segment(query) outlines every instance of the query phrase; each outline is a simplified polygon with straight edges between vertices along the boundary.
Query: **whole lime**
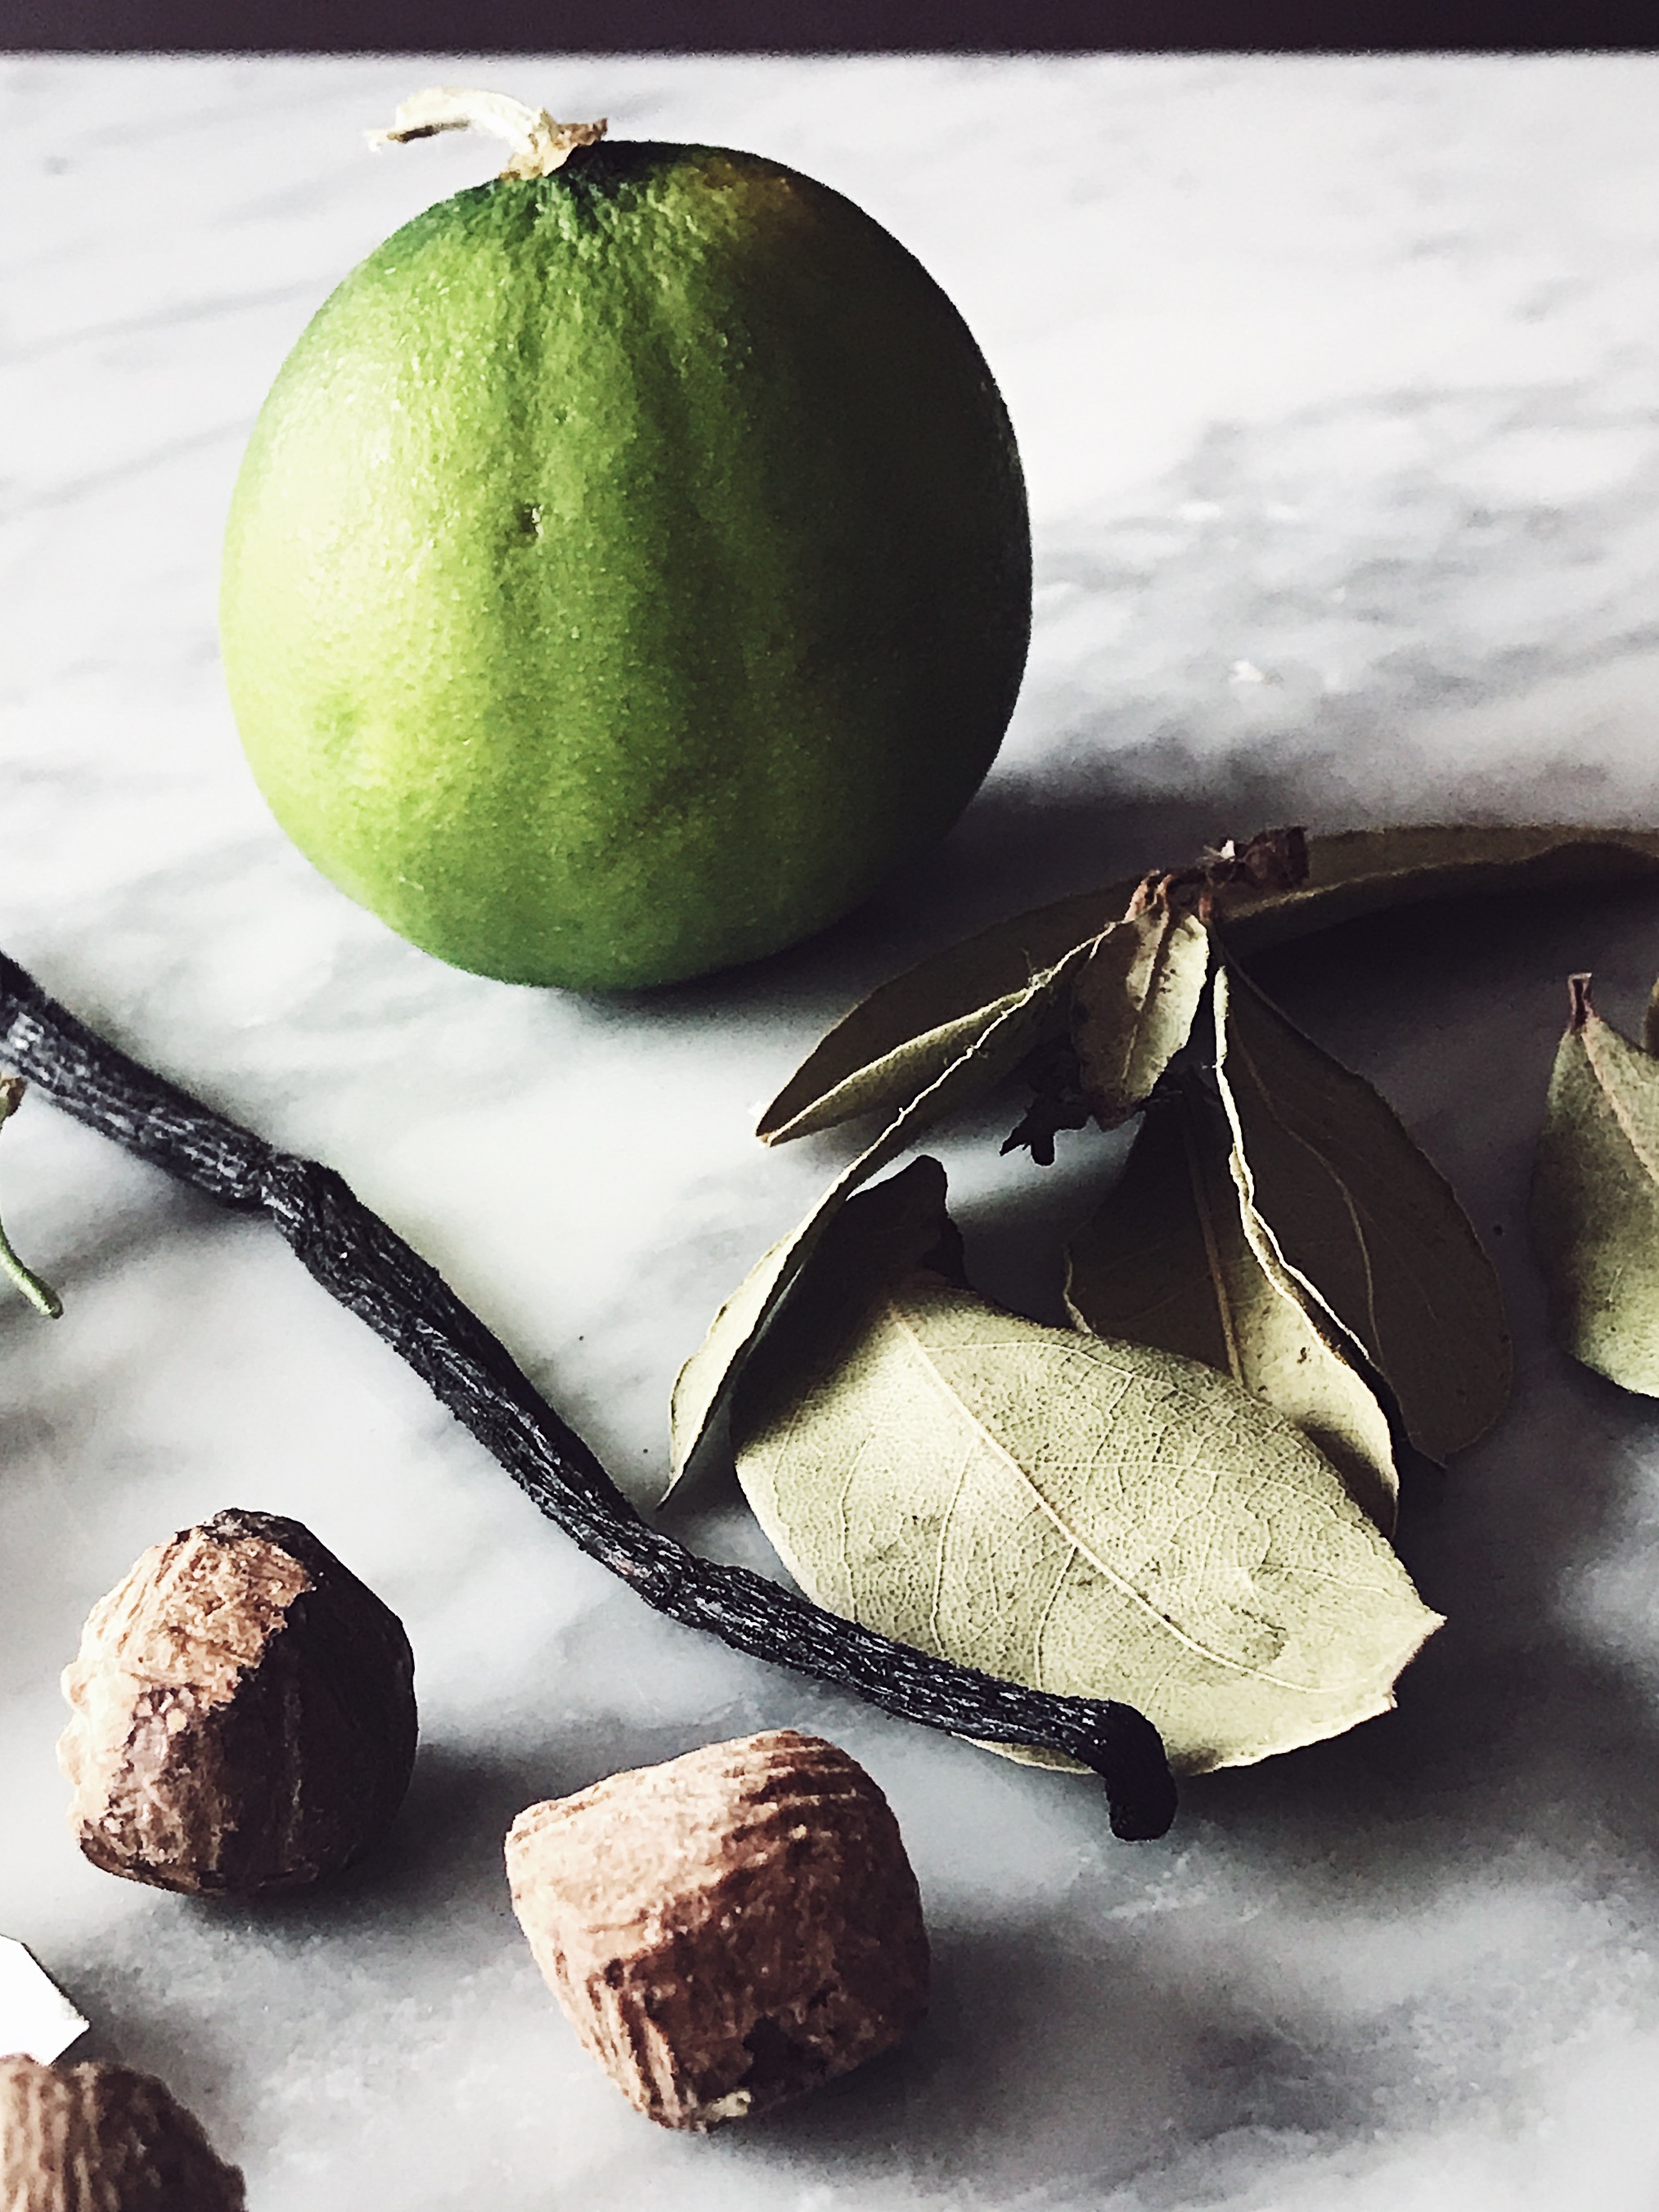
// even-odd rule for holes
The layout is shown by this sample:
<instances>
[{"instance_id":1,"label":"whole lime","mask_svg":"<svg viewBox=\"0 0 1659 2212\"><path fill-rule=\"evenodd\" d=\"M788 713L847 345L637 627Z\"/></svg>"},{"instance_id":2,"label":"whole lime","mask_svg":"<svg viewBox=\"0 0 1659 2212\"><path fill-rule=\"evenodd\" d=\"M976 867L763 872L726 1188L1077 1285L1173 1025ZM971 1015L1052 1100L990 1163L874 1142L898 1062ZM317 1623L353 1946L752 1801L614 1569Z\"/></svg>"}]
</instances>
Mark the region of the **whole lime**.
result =
<instances>
[{"instance_id":1,"label":"whole lime","mask_svg":"<svg viewBox=\"0 0 1659 2212\"><path fill-rule=\"evenodd\" d=\"M913 256L845 197L771 161L726 150L655 143L589 143L550 175L502 178L432 207L374 251L321 307L282 369L255 427L233 500L223 572L221 635L234 707L254 774L280 823L319 869L416 944L459 966L519 982L600 988L662 983L767 953L830 922L948 828L983 778L1011 714L1030 635L1030 549L1022 477L1005 407L963 320Z\"/></svg>"}]
</instances>

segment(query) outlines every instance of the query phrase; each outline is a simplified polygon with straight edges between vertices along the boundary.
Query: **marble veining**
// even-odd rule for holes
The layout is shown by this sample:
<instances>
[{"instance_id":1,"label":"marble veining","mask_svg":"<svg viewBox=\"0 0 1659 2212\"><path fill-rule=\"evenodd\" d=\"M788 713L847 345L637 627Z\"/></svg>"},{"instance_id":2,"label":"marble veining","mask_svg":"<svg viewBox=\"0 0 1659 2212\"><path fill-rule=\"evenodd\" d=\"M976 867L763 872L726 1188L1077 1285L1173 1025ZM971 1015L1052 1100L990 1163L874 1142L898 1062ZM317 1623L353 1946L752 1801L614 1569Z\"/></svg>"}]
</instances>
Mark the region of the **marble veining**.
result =
<instances>
[{"instance_id":1,"label":"marble veining","mask_svg":"<svg viewBox=\"0 0 1659 2212\"><path fill-rule=\"evenodd\" d=\"M643 1503L662 1487L668 1383L721 1297L850 1152L850 1138L761 1152L751 1112L859 990L982 919L1275 821L1659 817L1659 62L1650 58L842 60L414 58L319 61L14 58L0 64L3 765L0 769L0 943L106 1032L272 1137L330 1159L484 1313ZM659 1621L544 1524L392 1358L318 1292L265 1231L213 1212L32 1101L0 1145L0 1198L15 1240L65 1294L63 1322L0 1310L0 1930L27 1942L94 2021L94 2047L161 2072L247 2172L254 2211L635 2207L665 2190L686 2212L1649 2212L1658 2190L1659 1443L1650 1413L1550 1351L1522 1223L1527 1162L1569 969L1595 966L1605 1010L1628 1023L1659 963L1659 897L1625 895L1418 917L1279 960L1272 984L1318 1035L1379 1080L1463 1193L1504 1271L1521 1353L1514 1409L1447 1477L1413 1485L1401 1548L1446 1627L1403 1680L1400 1711L1330 1746L1191 1784L1167 1843L1114 1845L1096 1792L912 1730ZM349 905L283 843L241 766L216 661L218 535L242 440L278 361L332 283L398 221L489 169L483 144L448 140L369 158L361 136L422 83L475 80L641 135L726 142L775 153L856 196L920 254L963 307L1004 386L1028 462L1039 561L1035 649L1015 727L988 787L941 852L825 937L742 974L609 1003L515 990L438 968ZM773 2119L692 2142L655 2132L591 2068L544 1991L508 1913L500 1838L529 1801L720 1736L784 1723L821 1729L865 1761L894 1802L920 1874L938 1956L934 2015L904 2052ZM57 1680L89 1603L157 1536L229 1504L296 1514L398 1609L416 1644L424 1737L414 1791L389 1851L325 1896L217 1909L121 1886L81 1863L64 1830ZM1038 1315L1057 1297L1054 1239L1113 1156L1079 1137L1046 1177L995 1159L1006 1102L940 1141L982 1286ZM763 1543L714 1482L670 1515L691 1540L763 1563Z\"/></svg>"}]
</instances>

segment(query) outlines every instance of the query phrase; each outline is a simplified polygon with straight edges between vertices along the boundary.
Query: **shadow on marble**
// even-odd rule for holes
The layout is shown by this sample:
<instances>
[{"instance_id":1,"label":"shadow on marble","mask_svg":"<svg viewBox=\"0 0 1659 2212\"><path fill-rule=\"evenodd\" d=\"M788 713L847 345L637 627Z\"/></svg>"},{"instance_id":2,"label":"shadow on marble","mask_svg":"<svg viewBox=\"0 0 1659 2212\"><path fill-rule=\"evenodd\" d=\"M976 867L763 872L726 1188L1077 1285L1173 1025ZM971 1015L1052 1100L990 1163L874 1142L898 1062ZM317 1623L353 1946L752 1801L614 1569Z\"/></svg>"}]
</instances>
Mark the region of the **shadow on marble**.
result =
<instances>
[{"instance_id":1,"label":"shadow on marble","mask_svg":"<svg viewBox=\"0 0 1659 2212\"><path fill-rule=\"evenodd\" d=\"M1087 2202L1087 2193L1155 2172L1170 2158L1178 2124L1183 2145L1248 2127L1329 2136L1363 2129L1374 2082L1363 2058L1322 2041L1318 2030L1267 2018L1243 1991L1196 1990L1168 1977L1142 1943L1114 1931L1064 1940L1038 1922L934 1931L934 2000L929 2020L900 2051L744 2130L718 2136L711 2151L736 2166L768 2162L781 2149L803 2178L912 2176L927 2192L994 2203L1030 2188L1036 2202Z\"/></svg>"},{"instance_id":2,"label":"shadow on marble","mask_svg":"<svg viewBox=\"0 0 1659 2212\"><path fill-rule=\"evenodd\" d=\"M929 2021L898 2051L760 2120L699 2139L669 2141L624 2111L573 2044L508 1921L435 1954L418 1924L404 1929L404 1952L358 1953L351 1984L358 2008L418 1960L422 1988L441 1978L498 2008L493 2024L481 2013L471 2033L482 2041L505 2020L545 2052L548 2130L591 2126L596 2104L611 2130L638 2133L631 2154L670 2160L670 2171L716 2190L721 2174L775 2179L781 2160L796 2188L892 2190L894 2203L993 2203L1030 2191L1036 2202L1070 2206L1136 2178L1148 2204L1182 2204L1178 2169L1204 2146L1259 2131L1328 2140L1363 2136L1394 2063L1346 2039L1313 2008L1262 2005L1248 1989L1206 1988L1166 1972L1143 1939L1112 1930L1062 1936L1043 1921L1010 1919L999 1928L935 1928L934 2000ZM210 2112L224 2089L224 2022L203 2018L203 1996L234 1941L239 1949L242 2042L257 2046L265 2032L252 2021L265 1990L282 1986L246 1928L222 1929L205 1919L173 1929L167 1948L173 1980L163 1985L154 1957L115 1951L97 1968L95 1995L106 2025L98 2048L137 2063L161 2063L176 2092ZM329 1954L307 1949L318 1971L313 2070L355 2062L326 2052L341 2029ZM394 2051L401 2023L387 2018L376 2029L375 2045Z\"/></svg>"},{"instance_id":3,"label":"shadow on marble","mask_svg":"<svg viewBox=\"0 0 1659 2212\"><path fill-rule=\"evenodd\" d=\"M1165 749L1162 766L1174 788L1166 795L1135 791L1107 738L1094 756L1036 775L1011 770L989 782L946 842L845 918L799 945L737 969L647 993L617 995L629 1018L674 1026L717 1015L737 1024L774 1018L778 1005L842 1001L841 1011L879 982L956 939L1024 910L1133 873L1162 860L1184 861L1218 837L1304 817L1307 805L1301 779L1275 766L1271 748L1205 767L1206 797L1200 805L1184 795L1196 782L1190 758L1178 744Z\"/></svg>"}]
</instances>

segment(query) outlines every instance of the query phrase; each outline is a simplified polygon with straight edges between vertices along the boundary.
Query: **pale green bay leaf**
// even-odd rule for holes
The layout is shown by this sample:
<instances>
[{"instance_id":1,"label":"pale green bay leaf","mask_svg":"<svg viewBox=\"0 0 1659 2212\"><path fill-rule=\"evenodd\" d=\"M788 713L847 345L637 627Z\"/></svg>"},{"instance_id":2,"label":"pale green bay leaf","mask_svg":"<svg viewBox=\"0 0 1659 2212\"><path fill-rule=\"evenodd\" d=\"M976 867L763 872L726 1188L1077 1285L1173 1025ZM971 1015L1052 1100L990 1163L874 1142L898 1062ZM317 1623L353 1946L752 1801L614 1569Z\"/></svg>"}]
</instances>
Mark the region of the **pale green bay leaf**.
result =
<instances>
[{"instance_id":1,"label":"pale green bay leaf","mask_svg":"<svg viewBox=\"0 0 1659 2212\"><path fill-rule=\"evenodd\" d=\"M763 1113L757 1133L769 1144L839 1124L860 1114L896 1110L968 1045L1029 979L1122 915L1139 880L1133 878L1063 898L1002 921L947 947L877 989L824 1036ZM1633 880L1659 873L1659 832L1559 825L1407 825L1317 836L1308 840L1308 878L1291 889L1225 888L1216 900L1231 945L1244 954L1389 908L1478 894Z\"/></svg>"},{"instance_id":2,"label":"pale green bay leaf","mask_svg":"<svg viewBox=\"0 0 1659 2212\"><path fill-rule=\"evenodd\" d=\"M1233 1169L1247 1206L1281 1261L1352 1337L1393 1395L1407 1436L1426 1455L1442 1462L1482 1434L1504 1408L1511 1381L1511 1350L1498 1284L1491 1263L1456 1196L1374 1088L1306 1038L1240 974L1222 969L1214 981L1218 1079L1233 1132Z\"/></svg>"},{"instance_id":3,"label":"pale green bay leaf","mask_svg":"<svg viewBox=\"0 0 1659 2212\"><path fill-rule=\"evenodd\" d=\"M1072 1029L1081 1087L1103 1127L1115 1127L1144 1103L1176 1052L1186 1043L1201 1003L1210 961L1210 932L1194 915L1176 915L1160 904L1104 932L1077 967L1071 991Z\"/></svg>"},{"instance_id":4,"label":"pale green bay leaf","mask_svg":"<svg viewBox=\"0 0 1659 2212\"><path fill-rule=\"evenodd\" d=\"M1042 1327L1000 1310L937 1273L899 1273L891 1211L866 1211L884 1190L846 1207L744 1375L732 1410L734 1448L745 1493L779 1554L809 1594L827 1607L926 1650L1054 1692L1123 1698L1147 1714L1180 1771L1248 1763L1334 1735L1389 1707L1395 1678L1438 1621L1322 1454L1294 1425L1212 1368L1158 1350Z\"/></svg>"},{"instance_id":5,"label":"pale green bay leaf","mask_svg":"<svg viewBox=\"0 0 1659 2212\"><path fill-rule=\"evenodd\" d=\"M1627 1389L1659 1397L1659 1061L1638 1049L1584 1003L1558 1049L1531 1188L1529 1221L1532 1239L1548 1285L1553 1334L1564 1350Z\"/></svg>"},{"instance_id":6,"label":"pale green bay leaf","mask_svg":"<svg viewBox=\"0 0 1659 2212\"><path fill-rule=\"evenodd\" d=\"M1295 1422L1324 1452L1355 1500L1386 1534L1395 1527L1399 1486L1388 1421L1376 1395L1352 1363L1340 1333L1293 1277L1247 1207L1230 1167L1231 1132L1218 1104L1206 1094L1186 1091L1150 1110L1117 1183L1071 1242L1066 1302L1079 1326L1101 1337L1126 1339L1203 1361L1218 1369Z\"/></svg>"},{"instance_id":7,"label":"pale green bay leaf","mask_svg":"<svg viewBox=\"0 0 1659 2212\"><path fill-rule=\"evenodd\" d=\"M903 1109L840 1176L793 1232L770 1248L716 1314L702 1343L681 1368L672 1395L672 1491L721 1408L759 1333L768 1325L824 1232L853 1193L900 1156L934 1122L973 1103L1007 1078L1030 1050L1064 1022L1072 973L1088 949L1085 944L1032 981Z\"/></svg>"},{"instance_id":8,"label":"pale green bay leaf","mask_svg":"<svg viewBox=\"0 0 1659 2212\"><path fill-rule=\"evenodd\" d=\"M878 1111L891 1113L907 1103L975 1042L991 1023L1023 998L1036 979L1121 917L1137 884L1133 879L1097 889L1012 918L951 946L877 989L823 1038L762 1115L756 1133L766 1143L781 1142ZM1061 1007L1051 1033L1061 1034L1066 1019Z\"/></svg>"},{"instance_id":9,"label":"pale green bay leaf","mask_svg":"<svg viewBox=\"0 0 1659 2212\"><path fill-rule=\"evenodd\" d=\"M1218 900L1230 943L1239 951L1253 951L1388 908L1472 896L1650 879L1659 874L1659 831L1570 824L1516 825L1398 825L1310 837L1308 874L1303 884L1283 890L1227 889Z\"/></svg>"}]
</instances>

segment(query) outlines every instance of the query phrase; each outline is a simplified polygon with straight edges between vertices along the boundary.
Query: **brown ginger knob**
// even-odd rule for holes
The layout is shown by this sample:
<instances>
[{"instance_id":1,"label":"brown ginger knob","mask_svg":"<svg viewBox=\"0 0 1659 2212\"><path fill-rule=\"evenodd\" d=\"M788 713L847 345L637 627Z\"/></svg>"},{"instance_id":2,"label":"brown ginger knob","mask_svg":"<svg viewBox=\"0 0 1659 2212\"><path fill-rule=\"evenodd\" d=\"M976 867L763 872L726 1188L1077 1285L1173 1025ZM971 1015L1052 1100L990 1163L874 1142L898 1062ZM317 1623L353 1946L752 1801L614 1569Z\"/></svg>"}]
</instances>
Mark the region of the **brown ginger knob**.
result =
<instances>
[{"instance_id":1,"label":"brown ginger knob","mask_svg":"<svg viewBox=\"0 0 1659 2212\"><path fill-rule=\"evenodd\" d=\"M7 2212L245 2212L242 2174L216 2157L199 2124L155 2078L101 2061L70 2066L41 2064L22 2055L0 2057L0 2205Z\"/></svg>"},{"instance_id":2,"label":"brown ginger knob","mask_svg":"<svg viewBox=\"0 0 1659 2212\"><path fill-rule=\"evenodd\" d=\"M573 1796L531 1807L515 1820L505 1846L514 1906L538 1962L583 2043L637 2107L665 2126L697 2130L764 2109L854 2068L896 2043L926 2011L929 1955L916 1883L890 1807L872 1780L846 1753L820 1739L784 1729L710 1747L653 1767L621 1773Z\"/></svg>"},{"instance_id":3,"label":"brown ginger knob","mask_svg":"<svg viewBox=\"0 0 1659 2212\"><path fill-rule=\"evenodd\" d=\"M151 1548L93 1611L63 1686L75 1713L58 1747L60 1764L75 1789L70 1821L85 1855L105 1870L154 1886L194 1893L246 1896L306 1885L349 1863L379 1838L407 1789L416 1737L411 1651L398 1619L300 1523L275 1516L232 1510Z\"/></svg>"}]
</instances>

